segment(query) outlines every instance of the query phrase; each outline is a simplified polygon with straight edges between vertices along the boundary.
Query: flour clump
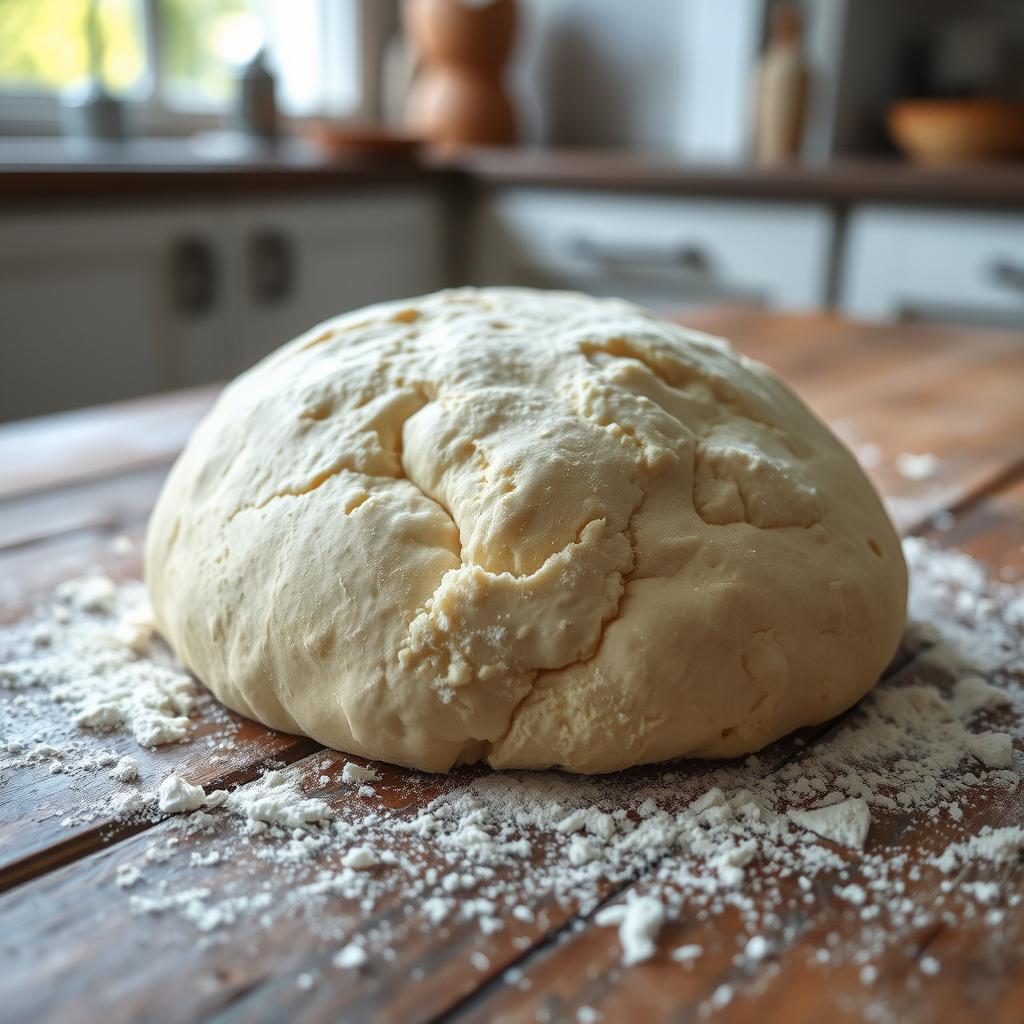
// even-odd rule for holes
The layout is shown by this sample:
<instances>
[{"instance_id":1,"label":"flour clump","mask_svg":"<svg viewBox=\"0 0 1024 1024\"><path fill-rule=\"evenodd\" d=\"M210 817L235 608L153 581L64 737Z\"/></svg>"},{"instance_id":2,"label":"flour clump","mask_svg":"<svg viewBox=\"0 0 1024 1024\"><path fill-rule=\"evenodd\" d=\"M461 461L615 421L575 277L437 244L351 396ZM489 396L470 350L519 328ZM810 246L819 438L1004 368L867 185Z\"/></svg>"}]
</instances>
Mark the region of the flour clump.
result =
<instances>
[{"instance_id":1,"label":"flour clump","mask_svg":"<svg viewBox=\"0 0 1024 1024\"><path fill-rule=\"evenodd\" d=\"M795 728L825 721L862 697L895 652L905 620L906 571L898 539L874 491L851 454L773 373L715 338L677 326L625 302L521 289L465 289L364 309L329 321L283 347L228 386L173 469L149 525L145 570L156 621L182 660L228 706L272 727L306 735L348 753L438 771L481 759L494 766L601 772L683 756L728 757L754 750Z\"/></svg>"}]
</instances>

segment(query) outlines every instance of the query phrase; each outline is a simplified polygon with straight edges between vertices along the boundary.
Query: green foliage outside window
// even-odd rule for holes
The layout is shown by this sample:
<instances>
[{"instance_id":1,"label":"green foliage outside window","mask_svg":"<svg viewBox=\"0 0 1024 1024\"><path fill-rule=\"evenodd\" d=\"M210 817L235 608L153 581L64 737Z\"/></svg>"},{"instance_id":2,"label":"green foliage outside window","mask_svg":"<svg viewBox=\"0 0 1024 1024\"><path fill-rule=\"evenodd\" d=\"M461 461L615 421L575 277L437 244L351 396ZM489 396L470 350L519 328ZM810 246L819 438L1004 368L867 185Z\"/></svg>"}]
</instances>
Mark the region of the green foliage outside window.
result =
<instances>
[{"instance_id":1,"label":"green foliage outside window","mask_svg":"<svg viewBox=\"0 0 1024 1024\"><path fill-rule=\"evenodd\" d=\"M223 103L233 95L237 66L251 58L263 40L263 24L253 0L160 0L160 21L161 74L168 93L203 103Z\"/></svg>"},{"instance_id":2,"label":"green foliage outside window","mask_svg":"<svg viewBox=\"0 0 1024 1024\"><path fill-rule=\"evenodd\" d=\"M89 42L91 5L89 0L0 0L0 90L29 92L57 90L85 78L92 72ZM140 8L137 0L103 0L95 9L96 35L101 44L97 47L100 77L111 92L124 93L136 86L145 75L145 47Z\"/></svg>"},{"instance_id":3,"label":"green foliage outside window","mask_svg":"<svg viewBox=\"0 0 1024 1024\"><path fill-rule=\"evenodd\" d=\"M144 10L142 0L0 0L0 92L54 92L96 73L106 87L115 94L131 93L147 80ZM237 65L249 59L264 39L259 0L157 0L155 27L160 63L161 89L173 99L199 105L222 104L231 98Z\"/></svg>"}]
</instances>

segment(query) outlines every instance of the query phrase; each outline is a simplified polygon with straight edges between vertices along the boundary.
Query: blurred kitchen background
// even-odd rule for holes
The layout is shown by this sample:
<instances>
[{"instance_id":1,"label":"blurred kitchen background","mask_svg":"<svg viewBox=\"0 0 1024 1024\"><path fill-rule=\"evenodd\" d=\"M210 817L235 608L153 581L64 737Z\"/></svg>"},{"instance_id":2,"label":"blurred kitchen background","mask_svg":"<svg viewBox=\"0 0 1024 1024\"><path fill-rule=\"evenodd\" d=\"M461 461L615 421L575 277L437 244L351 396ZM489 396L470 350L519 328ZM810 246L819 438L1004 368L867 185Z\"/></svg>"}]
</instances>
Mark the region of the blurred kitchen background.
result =
<instances>
[{"instance_id":1,"label":"blurred kitchen background","mask_svg":"<svg viewBox=\"0 0 1024 1024\"><path fill-rule=\"evenodd\" d=\"M373 0L0 0L0 421L223 379L323 318L361 305L459 284L523 284L622 295L663 310L726 302L794 312L827 309L867 320L929 320L1024 329L1024 3L1015 0Z\"/></svg>"}]
</instances>

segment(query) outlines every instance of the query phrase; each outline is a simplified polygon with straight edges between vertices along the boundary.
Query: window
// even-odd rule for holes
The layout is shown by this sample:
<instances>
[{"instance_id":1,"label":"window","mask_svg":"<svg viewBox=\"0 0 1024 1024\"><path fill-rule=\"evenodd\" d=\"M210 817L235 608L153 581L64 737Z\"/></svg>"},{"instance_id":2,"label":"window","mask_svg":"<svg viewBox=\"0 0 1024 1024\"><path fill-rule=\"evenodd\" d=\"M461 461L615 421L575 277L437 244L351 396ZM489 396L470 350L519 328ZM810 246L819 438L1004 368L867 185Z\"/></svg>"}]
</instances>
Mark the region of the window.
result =
<instances>
[{"instance_id":1,"label":"window","mask_svg":"<svg viewBox=\"0 0 1024 1024\"><path fill-rule=\"evenodd\" d=\"M186 125L230 108L236 94L238 70L264 47L278 80L279 105L287 114L345 114L359 105L360 0L0 0L0 123L56 120L60 91L90 78L99 81L109 93L135 105L144 116L136 119L142 128L165 122Z\"/></svg>"},{"instance_id":2,"label":"window","mask_svg":"<svg viewBox=\"0 0 1024 1024\"><path fill-rule=\"evenodd\" d=\"M198 108L227 105L233 94L235 69L251 60L266 42L264 19L253 0L159 0L158 63L162 87L167 98L177 106Z\"/></svg>"},{"instance_id":3,"label":"window","mask_svg":"<svg viewBox=\"0 0 1024 1024\"><path fill-rule=\"evenodd\" d=\"M96 4L83 0L0 0L0 89L6 92L45 93L60 89L96 73L113 93L124 95L138 90L146 74L144 32L138 0L109 0Z\"/></svg>"}]
</instances>

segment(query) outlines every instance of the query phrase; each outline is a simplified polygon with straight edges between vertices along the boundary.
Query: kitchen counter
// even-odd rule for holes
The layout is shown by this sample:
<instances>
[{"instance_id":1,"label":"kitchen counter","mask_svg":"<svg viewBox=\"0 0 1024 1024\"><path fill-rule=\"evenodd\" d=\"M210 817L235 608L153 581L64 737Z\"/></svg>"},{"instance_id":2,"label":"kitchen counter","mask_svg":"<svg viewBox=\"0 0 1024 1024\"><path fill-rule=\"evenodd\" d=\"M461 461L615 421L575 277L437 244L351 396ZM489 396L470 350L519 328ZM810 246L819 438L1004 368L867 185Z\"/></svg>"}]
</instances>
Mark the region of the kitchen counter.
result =
<instances>
[{"instance_id":1,"label":"kitchen counter","mask_svg":"<svg viewBox=\"0 0 1024 1024\"><path fill-rule=\"evenodd\" d=\"M876 200L923 203L1024 206L1024 163L991 164L953 168L924 168L892 158L837 161L821 165L797 164L775 167L697 165L666 157L601 150L562 150L472 148L445 159L434 158L440 166L453 168L480 184L492 186L518 185L676 193L690 195L798 200L817 199L835 203Z\"/></svg>"},{"instance_id":2,"label":"kitchen counter","mask_svg":"<svg viewBox=\"0 0 1024 1024\"><path fill-rule=\"evenodd\" d=\"M275 147L252 146L227 134L210 134L190 140L138 140L123 144L74 145L61 139L0 139L0 198L12 201L63 198L237 194L241 192L329 189L358 184L431 182L490 188L519 185L756 199L818 200L841 205L859 201L889 201L913 204L949 204L984 207L1024 207L1024 164L1010 163L927 170L895 159L839 161L819 166L798 164L773 168L689 164L674 158L606 150L473 147L452 151L426 151L411 160L358 155L328 158L302 140L287 140Z\"/></svg>"},{"instance_id":3,"label":"kitchen counter","mask_svg":"<svg viewBox=\"0 0 1024 1024\"><path fill-rule=\"evenodd\" d=\"M445 181L450 175L420 160L355 154L328 158L313 146L297 139L286 139L275 145L254 144L226 134L209 133L189 139L148 139L117 143L78 144L62 139L0 139L0 201L142 197L193 198L200 195L219 196L259 192L287 193L330 190L355 185Z\"/></svg>"},{"instance_id":4,"label":"kitchen counter","mask_svg":"<svg viewBox=\"0 0 1024 1024\"><path fill-rule=\"evenodd\" d=\"M125 822L96 809L125 788L100 771L81 778L40 761L4 774L0 818L0 929L6 968L0 975L0 998L6 1021L262 1020L418 1022L697 1020L726 986L715 1020L1019 1020L1024 990L1023 912L1020 865L1000 869L998 930L979 914L949 926L940 919L866 953L878 976L865 985L856 961L824 965L813 956L826 943L853 956L865 924L840 892L842 879L870 877L875 854L901 846L922 852L960 832L904 804L877 809L864 852L834 846L845 867L820 874L806 895L793 874L772 877L786 898L787 929L763 960L739 963L746 928L739 914L708 915L690 902L663 930L658 953L643 965L621 968L617 931L594 924L594 908L546 898L531 888L529 861L522 877L497 868L529 916L500 911L504 926L483 935L474 922L426 923L421 898L402 896L370 918L349 895L329 895L317 921L355 921L330 940L298 914L269 928L252 927L243 909L205 936L176 913L132 913L132 896L183 892L200 864L216 864L216 830L186 832L172 819ZM920 326L867 327L831 316L786 316L722 309L692 312L686 322L731 337L739 349L773 365L853 447L874 452L871 471L903 533L924 536L1019 576L1024 569L1024 416L1018 383L1024 371L1020 334ZM209 388L0 427L0 621L12 621L57 583L97 567L117 578L138 578L141 532L168 467L218 389ZM145 749L121 732L94 741L137 759L143 787L151 789L173 769L208 790L249 785L270 762L301 774L308 795L327 801L340 817L362 798L350 787L323 782L346 759L303 738L273 732L201 699L192 743ZM275 892L271 865L243 842L219 868L203 868L202 884L215 900ZM465 768L442 780L383 765L374 797L395 814L414 814L441 785L456 789L481 773ZM388 920L422 922L360 972L332 968L330 952ZM1020 824L1024 804L1020 789L980 787L962 809L966 829ZM759 754L766 774L806 755L808 748L858 726L856 710L771 745ZM903 899L926 916L940 898L937 871L895 868ZM910 648L892 664L880 686L894 689L930 671ZM925 480L908 480L894 469L900 452L933 452L939 468ZM644 891L642 874L627 884L600 883L602 903ZM681 942L701 944L706 953L688 969L669 956ZM55 704L39 735L67 724L67 710ZM145 864L141 884L122 890L132 864ZM227 756L209 756L224 735L234 737ZM657 766L622 775L638 781L665 770ZM748 892L760 900L764 878L758 868ZM17 690L0 688L0 704L21 699Z\"/></svg>"}]
</instances>

